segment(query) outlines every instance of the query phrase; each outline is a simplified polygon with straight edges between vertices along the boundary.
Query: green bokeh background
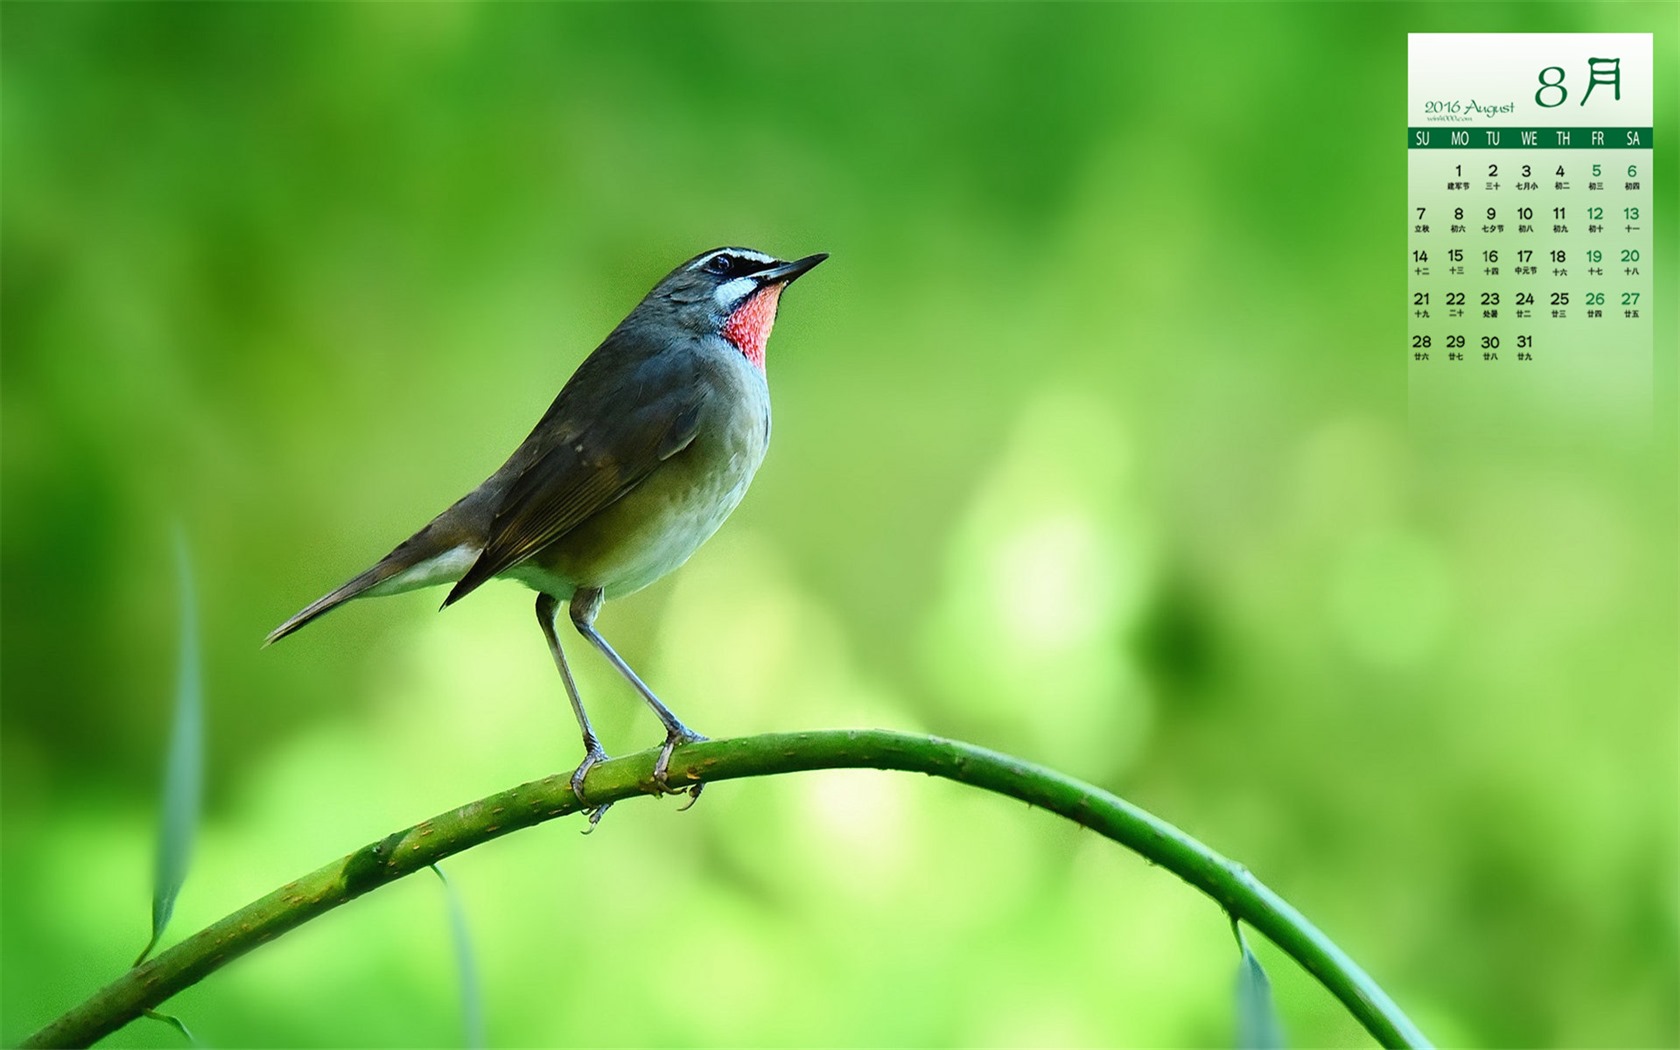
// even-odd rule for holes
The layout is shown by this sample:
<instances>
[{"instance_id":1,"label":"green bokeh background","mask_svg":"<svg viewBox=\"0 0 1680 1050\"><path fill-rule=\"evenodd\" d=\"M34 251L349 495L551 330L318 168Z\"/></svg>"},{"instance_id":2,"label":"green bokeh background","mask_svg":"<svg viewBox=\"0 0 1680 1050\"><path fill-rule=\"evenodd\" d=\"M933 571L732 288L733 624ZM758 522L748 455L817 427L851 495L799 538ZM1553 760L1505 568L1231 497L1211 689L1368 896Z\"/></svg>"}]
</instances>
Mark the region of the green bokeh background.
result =
<instances>
[{"instance_id":1,"label":"green bokeh background","mask_svg":"<svg viewBox=\"0 0 1680 1050\"><path fill-rule=\"evenodd\" d=\"M1678 1041L1675 374L1677 8L1673 5L601 6L4 4L3 22L3 853L0 857L0 1040L16 1040L124 969L146 937L155 810L177 649L171 531L190 537L203 613L209 761L205 820L171 940L336 856L434 812L577 762L575 732L523 591L500 583L440 616L434 592L358 604L266 652L257 643L283 616L356 571L498 465L595 341L676 261L719 242L834 257L787 296L770 352L776 439L751 496L682 572L606 610L601 626L689 723L713 735L862 724L934 732L1021 754L1122 793L1247 864L1341 942L1441 1044L1656 1046ZM622 804L590 839L575 820L517 834L447 864L473 928L491 1044L1223 1045L1231 1039L1236 951L1216 906L1111 844L1017 805L926 779L855 771L718 786L691 813L654 801ZM1647 445L1532 426L1414 434L1406 406L1404 113L1407 31L1655 31L1657 56L1655 429ZM435 879L409 879L257 951L170 1004L210 1045L452 1045L462 1037L446 906ZM1285 1025L1296 1045L1358 1045L1364 1037L1324 990L1263 944ZM605 665L580 653L578 673L610 751L651 746L658 727ZM167 1027L140 1023L109 1045L179 1045Z\"/></svg>"}]
</instances>

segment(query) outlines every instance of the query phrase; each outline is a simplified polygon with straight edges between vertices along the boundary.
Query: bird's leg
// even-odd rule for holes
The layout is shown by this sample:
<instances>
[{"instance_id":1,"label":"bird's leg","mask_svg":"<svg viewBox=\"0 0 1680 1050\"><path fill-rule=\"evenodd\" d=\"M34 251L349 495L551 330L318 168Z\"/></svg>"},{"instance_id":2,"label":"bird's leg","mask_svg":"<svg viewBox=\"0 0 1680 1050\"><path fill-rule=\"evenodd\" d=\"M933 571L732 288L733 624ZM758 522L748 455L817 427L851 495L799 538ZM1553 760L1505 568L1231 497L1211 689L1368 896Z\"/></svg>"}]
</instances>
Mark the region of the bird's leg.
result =
<instances>
[{"instance_id":1,"label":"bird's leg","mask_svg":"<svg viewBox=\"0 0 1680 1050\"><path fill-rule=\"evenodd\" d=\"M582 789L585 776L591 767L607 757L593 730L562 649L556 631L559 603L557 599L547 594L539 594L536 603L536 614L567 693L580 728L586 753L585 757L570 778L571 787L579 802L587 806ZM592 828L598 823L610 805L609 803L587 809L589 823Z\"/></svg>"},{"instance_id":2,"label":"bird's leg","mask_svg":"<svg viewBox=\"0 0 1680 1050\"><path fill-rule=\"evenodd\" d=\"M601 589L577 590L570 602L570 615L577 630L596 647L633 686L654 711L666 729L666 739L653 771L654 779L662 789L671 790L667 782L668 767L673 750L680 744L703 741L707 738L685 726L628 665L592 625L603 601ZM697 799L703 785L696 783L688 790L692 799Z\"/></svg>"}]
</instances>

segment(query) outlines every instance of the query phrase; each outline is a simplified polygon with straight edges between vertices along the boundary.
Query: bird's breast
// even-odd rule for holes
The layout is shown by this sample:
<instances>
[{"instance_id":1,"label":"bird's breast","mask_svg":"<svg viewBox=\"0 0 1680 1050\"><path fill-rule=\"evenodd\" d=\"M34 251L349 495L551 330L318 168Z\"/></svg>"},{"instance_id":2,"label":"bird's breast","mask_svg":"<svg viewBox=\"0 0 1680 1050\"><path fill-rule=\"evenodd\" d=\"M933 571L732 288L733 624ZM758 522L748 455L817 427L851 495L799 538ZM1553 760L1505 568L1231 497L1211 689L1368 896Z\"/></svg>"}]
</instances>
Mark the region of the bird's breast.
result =
<instances>
[{"instance_id":1,"label":"bird's breast","mask_svg":"<svg viewBox=\"0 0 1680 1050\"><path fill-rule=\"evenodd\" d=\"M609 598L634 592L680 566L718 529L743 498L767 450L770 428L768 391L762 375L736 353L708 390L695 440L662 463L629 492L507 573L538 589L568 597L577 588L601 588Z\"/></svg>"}]
</instances>

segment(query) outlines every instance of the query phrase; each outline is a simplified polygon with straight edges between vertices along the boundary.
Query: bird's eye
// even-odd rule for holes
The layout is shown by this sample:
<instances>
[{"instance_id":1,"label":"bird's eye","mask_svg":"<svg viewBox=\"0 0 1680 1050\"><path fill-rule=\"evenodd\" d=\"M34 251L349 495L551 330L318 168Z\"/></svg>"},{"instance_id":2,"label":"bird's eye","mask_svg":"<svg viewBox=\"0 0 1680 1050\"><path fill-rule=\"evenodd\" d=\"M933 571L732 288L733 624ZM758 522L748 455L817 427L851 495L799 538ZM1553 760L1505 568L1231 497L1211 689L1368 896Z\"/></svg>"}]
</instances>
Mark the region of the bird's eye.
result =
<instances>
[{"instance_id":1,"label":"bird's eye","mask_svg":"<svg viewBox=\"0 0 1680 1050\"><path fill-rule=\"evenodd\" d=\"M716 274L725 275L731 272L735 260L729 254L720 254L711 258L706 265L707 270Z\"/></svg>"}]
</instances>

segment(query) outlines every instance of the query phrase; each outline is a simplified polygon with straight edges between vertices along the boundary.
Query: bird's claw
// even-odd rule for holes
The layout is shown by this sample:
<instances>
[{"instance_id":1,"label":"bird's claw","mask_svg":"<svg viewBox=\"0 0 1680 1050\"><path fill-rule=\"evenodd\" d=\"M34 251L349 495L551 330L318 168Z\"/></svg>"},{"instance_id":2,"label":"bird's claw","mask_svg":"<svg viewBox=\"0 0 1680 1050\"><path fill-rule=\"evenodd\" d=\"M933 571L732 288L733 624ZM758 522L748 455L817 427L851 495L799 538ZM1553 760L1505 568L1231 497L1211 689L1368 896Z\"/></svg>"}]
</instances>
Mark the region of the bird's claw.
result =
<instances>
[{"instance_id":1,"label":"bird's claw","mask_svg":"<svg viewBox=\"0 0 1680 1050\"><path fill-rule=\"evenodd\" d=\"M590 806L584 795L583 786L586 775L594 765L608 757L598 742L588 740L586 757L570 777L570 785L575 796L586 812L589 826L583 833L587 834L594 830L612 803Z\"/></svg>"},{"instance_id":2,"label":"bird's claw","mask_svg":"<svg viewBox=\"0 0 1680 1050\"><path fill-rule=\"evenodd\" d=\"M593 832L606 812L613 803L608 802L586 810L588 825L581 833L587 835Z\"/></svg>"},{"instance_id":3,"label":"bird's claw","mask_svg":"<svg viewBox=\"0 0 1680 1050\"><path fill-rule=\"evenodd\" d=\"M697 782L685 789L679 788L673 789L668 782L669 763L675 748L682 744L707 741L708 737L684 728L669 731L653 770L653 778L662 793L672 794L686 792L690 795L690 802L682 808L686 810L698 798L703 785Z\"/></svg>"}]
</instances>

